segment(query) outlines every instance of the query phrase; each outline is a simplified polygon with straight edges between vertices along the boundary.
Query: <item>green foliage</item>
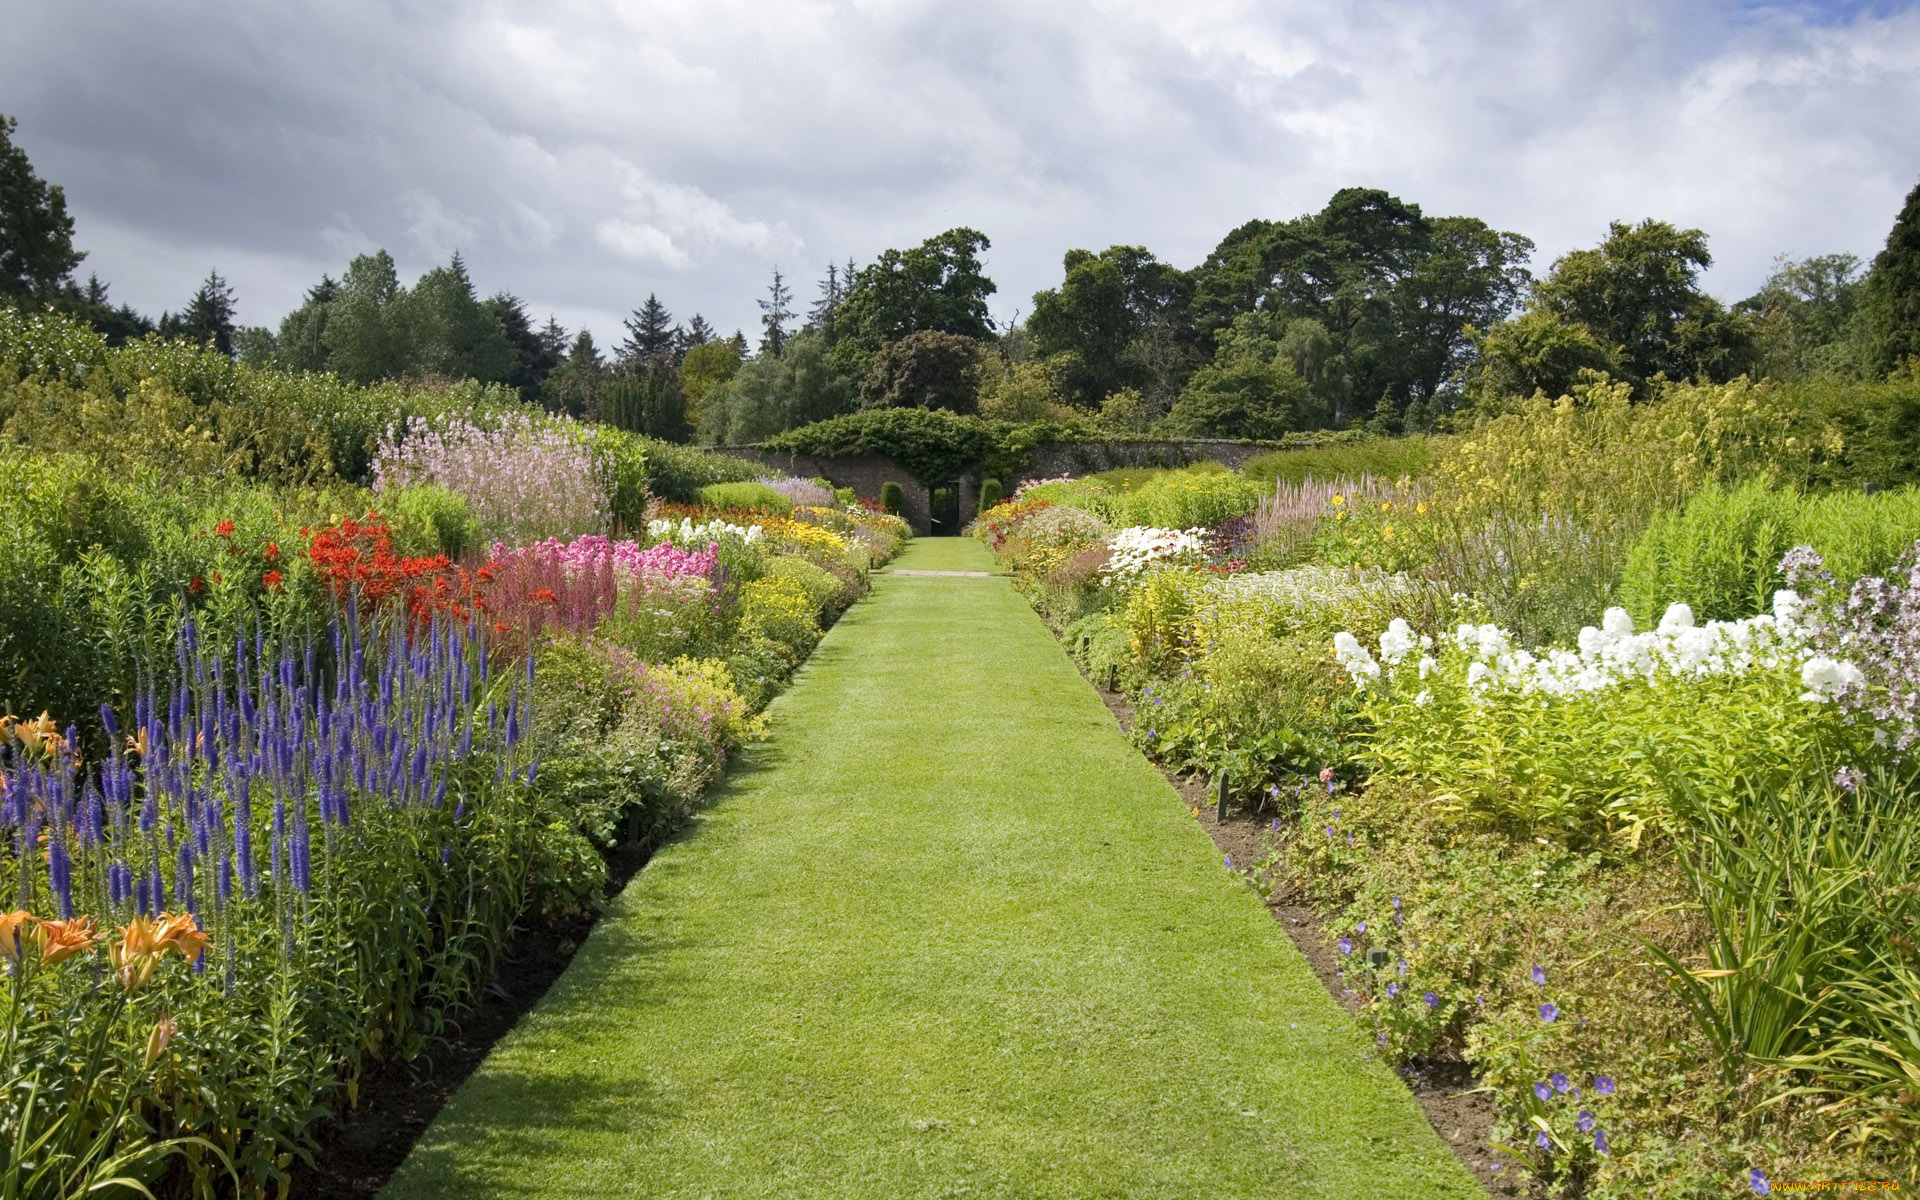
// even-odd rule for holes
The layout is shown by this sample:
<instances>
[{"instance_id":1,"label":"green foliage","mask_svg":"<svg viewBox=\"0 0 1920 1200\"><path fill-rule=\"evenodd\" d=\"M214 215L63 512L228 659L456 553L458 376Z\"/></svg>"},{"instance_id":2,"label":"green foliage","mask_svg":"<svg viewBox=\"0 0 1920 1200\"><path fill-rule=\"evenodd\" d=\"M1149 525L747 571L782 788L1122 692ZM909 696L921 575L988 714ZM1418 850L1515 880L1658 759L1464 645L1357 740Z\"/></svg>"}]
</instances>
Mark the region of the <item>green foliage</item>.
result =
<instances>
[{"instance_id":1,"label":"green foliage","mask_svg":"<svg viewBox=\"0 0 1920 1200\"><path fill-rule=\"evenodd\" d=\"M1626 562L1618 594L1620 603L1642 624L1653 622L1670 602L1687 602L1702 619L1731 619L1766 610L1776 589L1786 586L1778 567L1782 556L1796 545L1811 545L1822 554L1828 567L1844 585L1867 574L1884 574L1920 535L1920 491L1911 488L1862 496L1856 493L1808 494L1779 490L1757 477L1730 489L1710 480L1680 510L1660 513L1636 542Z\"/></svg>"},{"instance_id":2,"label":"green foliage","mask_svg":"<svg viewBox=\"0 0 1920 1200\"><path fill-rule=\"evenodd\" d=\"M1310 396L1306 383L1269 342L1264 349L1236 343L1212 363L1194 372L1161 427L1175 437L1192 437L1275 439L1300 425L1300 408Z\"/></svg>"},{"instance_id":3,"label":"green foliage","mask_svg":"<svg viewBox=\"0 0 1920 1200\"><path fill-rule=\"evenodd\" d=\"M36 176L24 151L12 141L18 122L10 116L0 115L0 299L33 302L52 300L84 256L72 248L73 219L67 214L62 187L45 183Z\"/></svg>"},{"instance_id":4,"label":"green foliage","mask_svg":"<svg viewBox=\"0 0 1920 1200\"><path fill-rule=\"evenodd\" d=\"M920 330L885 345L875 357L860 387L862 408L927 408L971 415L978 407L983 358L981 344L970 338L934 330Z\"/></svg>"},{"instance_id":5,"label":"green foliage","mask_svg":"<svg viewBox=\"0 0 1920 1200\"><path fill-rule=\"evenodd\" d=\"M792 509L792 502L779 492L763 483L752 481L707 484L698 490L697 497L699 503L721 508L761 509L784 513Z\"/></svg>"},{"instance_id":6,"label":"green foliage","mask_svg":"<svg viewBox=\"0 0 1920 1200\"><path fill-rule=\"evenodd\" d=\"M432 483L387 490L380 495L378 502L382 515L388 518L396 553L407 556L429 556L444 554L457 560L473 552L484 552L480 537L480 525L466 501L460 494Z\"/></svg>"},{"instance_id":7,"label":"green foliage","mask_svg":"<svg viewBox=\"0 0 1920 1200\"><path fill-rule=\"evenodd\" d=\"M763 354L746 361L727 383L713 385L701 398L699 408L702 438L709 443L735 445L756 443L784 431L853 411L856 392L849 378L829 353L821 334L807 329L787 339L781 356Z\"/></svg>"},{"instance_id":8,"label":"green foliage","mask_svg":"<svg viewBox=\"0 0 1920 1200\"><path fill-rule=\"evenodd\" d=\"M881 409L834 418L792 430L766 441L768 449L814 455L875 454L890 456L923 485L936 486L953 480L987 459L997 447L996 428L985 421L936 409Z\"/></svg>"},{"instance_id":9,"label":"green foliage","mask_svg":"<svg viewBox=\"0 0 1920 1200\"><path fill-rule=\"evenodd\" d=\"M1869 368L1877 372L1889 371L1908 360L1920 356L1920 185L1916 185L1907 198L1863 285L1860 301L1861 335Z\"/></svg>"},{"instance_id":10,"label":"green foliage","mask_svg":"<svg viewBox=\"0 0 1920 1200\"><path fill-rule=\"evenodd\" d=\"M767 469L758 463L680 445L643 438L636 435L620 435L617 442L632 448L627 452L634 456L638 469L643 469L646 487L659 498L677 503L695 503L700 488L711 483L751 481L765 474ZM638 507L632 517L623 514L616 495L615 515L623 517L631 528L638 520ZM596 438L607 438L606 432L596 432Z\"/></svg>"},{"instance_id":11,"label":"green foliage","mask_svg":"<svg viewBox=\"0 0 1920 1200\"><path fill-rule=\"evenodd\" d=\"M858 272L835 312L835 361L843 373L857 379L865 376L871 359L884 345L919 331L937 331L983 341L993 331L985 300L996 288L985 275L978 255L991 245L985 234L963 227L946 231L907 251L889 249Z\"/></svg>"},{"instance_id":12,"label":"green foliage","mask_svg":"<svg viewBox=\"0 0 1920 1200\"><path fill-rule=\"evenodd\" d=\"M887 481L882 484L879 498L883 511L896 516L900 515L904 507L904 493L901 485L894 481Z\"/></svg>"},{"instance_id":13,"label":"green foliage","mask_svg":"<svg viewBox=\"0 0 1920 1200\"><path fill-rule=\"evenodd\" d=\"M1758 292L1734 306L1735 311L1750 318L1757 353L1756 373L1770 378L1795 379L1826 373L1857 375L1857 346L1850 329L1858 310L1862 284L1860 260L1852 254L1838 253L1791 260L1782 255Z\"/></svg>"},{"instance_id":14,"label":"green foliage","mask_svg":"<svg viewBox=\"0 0 1920 1200\"><path fill-rule=\"evenodd\" d=\"M1268 485L1282 480L1294 484L1309 479L1326 481L1372 477L1389 480L1424 476L1431 460L1433 441L1426 437L1383 438L1342 434L1322 444L1264 454L1247 460L1240 470L1248 479Z\"/></svg>"},{"instance_id":15,"label":"green foliage","mask_svg":"<svg viewBox=\"0 0 1920 1200\"><path fill-rule=\"evenodd\" d=\"M978 495L978 511L983 512L1000 503L1004 496L1004 490L999 479L995 478L987 478L981 483Z\"/></svg>"},{"instance_id":16,"label":"green foliage","mask_svg":"<svg viewBox=\"0 0 1920 1200\"><path fill-rule=\"evenodd\" d=\"M1026 323L1038 354L1056 363L1060 389L1066 399L1084 410L1099 407L1108 395L1126 388L1178 392L1179 378L1156 378L1155 342L1190 342L1184 311L1192 286L1187 276L1139 246L1114 246L1097 254L1082 250L1069 250L1063 259L1064 279L1060 287L1035 293L1033 313Z\"/></svg>"}]
</instances>

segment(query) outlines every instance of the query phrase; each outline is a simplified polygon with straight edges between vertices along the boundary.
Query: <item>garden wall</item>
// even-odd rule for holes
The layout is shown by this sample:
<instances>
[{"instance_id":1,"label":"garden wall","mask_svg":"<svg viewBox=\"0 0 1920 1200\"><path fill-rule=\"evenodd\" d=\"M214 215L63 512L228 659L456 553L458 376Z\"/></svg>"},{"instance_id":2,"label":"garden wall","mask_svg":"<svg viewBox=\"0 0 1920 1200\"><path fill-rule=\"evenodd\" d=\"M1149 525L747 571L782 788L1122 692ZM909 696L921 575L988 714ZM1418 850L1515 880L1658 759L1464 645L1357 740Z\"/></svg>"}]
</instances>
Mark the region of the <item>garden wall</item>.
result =
<instances>
[{"instance_id":1,"label":"garden wall","mask_svg":"<svg viewBox=\"0 0 1920 1200\"><path fill-rule=\"evenodd\" d=\"M1000 481L1009 495L1022 480L1089 474L1119 467L1178 466L1209 460L1237 469L1249 458L1275 450L1274 444L1215 439L1085 442L1038 446L1031 453L1031 466L1008 474ZM851 487L862 497L877 498L885 481L899 482L903 490L903 515L918 536L931 533L930 492L890 456L873 454L819 456L742 446L714 448L717 453L757 462L794 475L826 478L838 487ZM959 480L959 508L964 522L974 512L982 475L976 470Z\"/></svg>"}]
</instances>

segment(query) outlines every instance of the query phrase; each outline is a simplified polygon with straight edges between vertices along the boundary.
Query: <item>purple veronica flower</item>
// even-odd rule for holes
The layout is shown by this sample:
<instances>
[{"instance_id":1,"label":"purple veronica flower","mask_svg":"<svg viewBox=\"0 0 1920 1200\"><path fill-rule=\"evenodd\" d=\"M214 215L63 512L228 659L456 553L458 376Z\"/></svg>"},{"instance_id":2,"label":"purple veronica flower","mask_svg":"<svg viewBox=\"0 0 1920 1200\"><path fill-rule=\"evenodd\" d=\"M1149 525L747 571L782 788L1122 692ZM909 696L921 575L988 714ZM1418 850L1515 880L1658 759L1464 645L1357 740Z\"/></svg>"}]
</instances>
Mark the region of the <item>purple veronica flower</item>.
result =
<instances>
[{"instance_id":1,"label":"purple veronica flower","mask_svg":"<svg viewBox=\"0 0 1920 1200\"><path fill-rule=\"evenodd\" d=\"M1556 1021L1559 1014L1557 1006L1549 1002L1540 1006L1539 1013L1542 1020L1550 1023Z\"/></svg>"},{"instance_id":2,"label":"purple veronica flower","mask_svg":"<svg viewBox=\"0 0 1920 1200\"><path fill-rule=\"evenodd\" d=\"M1576 1127L1583 1134L1590 1133L1596 1125L1596 1119L1590 1111L1582 1110L1576 1120Z\"/></svg>"},{"instance_id":3,"label":"purple veronica flower","mask_svg":"<svg viewBox=\"0 0 1920 1200\"><path fill-rule=\"evenodd\" d=\"M1437 1009L1440 1003L1440 999L1434 991L1428 991L1423 994L1422 1000L1432 1009Z\"/></svg>"},{"instance_id":4,"label":"purple veronica flower","mask_svg":"<svg viewBox=\"0 0 1920 1200\"><path fill-rule=\"evenodd\" d=\"M1401 899L1399 895L1396 894L1392 896L1391 901L1392 907L1397 910L1401 908Z\"/></svg>"},{"instance_id":5,"label":"purple veronica flower","mask_svg":"<svg viewBox=\"0 0 1920 1200\"><path fill-rule=\"evenodd\" d=\"M1594 1144L1596 1152L1602 1155L1610 1154L1610 1145L1604 1129L1595 1129L1594 1134Z\"/></svg>"},{"instance_id":6,"label":"purple veronica flower","mask_svg":"<svg viewBox=\"0 0 1920 1200\"><path fill-rule=\"evenodd\" d=\"M1601 1095L1611 1095L1615 1093L1616 1085L1613 1077L1603 1076L1597 1076L1594 1082L1594 1091Z\"/></svg>"},{"instance_id":7,"label":"purple veronica flower","mask_svg":"<svg viewBox=\"0 0 1920 1200\"><path fill-rule=\"evenodd\" d=\"M1754 1193L1762 1195L1771 1195L1770 1181L1765 1170L1756 1167L1750 1170L1749 1175L1750 1187Z\"/></svg>"},{"instance_id":8,"label":"purple veronica flower","mask_svg":"<svg viewBox=\"0 0 1920 1200\"><path fill-rule=\"evenodd\" d=\"M1532 1085L1534 1093L1541 1102L1549 1101L1553 1095L1553 1091L1551 1085L1543 1080Z\"/></svg>"},{"instance_id":9,"label":"purple veronica flower","mask_svg":"<svg viewBox=\"0 0 1920 1200\"><path fill-rule=\"evenodd\" d=\"M1555 1091L1564 1094L1569 1090L1570 1082L1566 1075L1556 1071L1550 1077L1550 1081Z\"/></svg>"},{"instance_id":10,"label":"purple veronica flower","mask_svg":"<svg viewBox=\"0 0 1920 1200\"><path fill-rule=\"evenodd\" d=\"M1280 822L1278 818L1274 818L1271 823L1271 831L1277 833L1280 829Z\"/></svg>"},{"instance_id":11,"label":"purple veronica flower","mask_svg":"<svg viewBox=\"0 0 1920 1200\"><path fill-rule=\"evenodd\" d=\"M1531 977L1533 982L1537 985L1544 986L1546 982L1546 973L1542 967L1535 965L1531 970Z\"/></svg>"}]
</instances>

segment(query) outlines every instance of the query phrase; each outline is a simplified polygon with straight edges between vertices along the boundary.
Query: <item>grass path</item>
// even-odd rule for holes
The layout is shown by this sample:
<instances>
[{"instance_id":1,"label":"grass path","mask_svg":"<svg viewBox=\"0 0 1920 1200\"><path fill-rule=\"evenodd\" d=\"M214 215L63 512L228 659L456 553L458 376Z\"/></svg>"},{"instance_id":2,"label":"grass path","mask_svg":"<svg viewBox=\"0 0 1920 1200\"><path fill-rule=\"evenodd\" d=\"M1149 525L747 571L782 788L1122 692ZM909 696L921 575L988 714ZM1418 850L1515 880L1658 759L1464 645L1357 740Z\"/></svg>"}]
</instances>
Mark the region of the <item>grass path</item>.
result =
<instances>
[{"instance_id":1,"label":"grass path","mask_svg":"<svg viewBox=\"0 0 1920 1200\"><path fill-rule=\"evenodd\" d=\"M1484 1197L1325 991L1255 896L1225 873L1213 845L1004 579L880 577L873 595L840 621L774 709L773 729L687 836L662 851L619 897L564 975L443 1111L384 1194L394 1200L458 1197L1000 1197ZM900 569L992 570L985 549L957 538L913 542Z\"/></svg>"}]
</instances>

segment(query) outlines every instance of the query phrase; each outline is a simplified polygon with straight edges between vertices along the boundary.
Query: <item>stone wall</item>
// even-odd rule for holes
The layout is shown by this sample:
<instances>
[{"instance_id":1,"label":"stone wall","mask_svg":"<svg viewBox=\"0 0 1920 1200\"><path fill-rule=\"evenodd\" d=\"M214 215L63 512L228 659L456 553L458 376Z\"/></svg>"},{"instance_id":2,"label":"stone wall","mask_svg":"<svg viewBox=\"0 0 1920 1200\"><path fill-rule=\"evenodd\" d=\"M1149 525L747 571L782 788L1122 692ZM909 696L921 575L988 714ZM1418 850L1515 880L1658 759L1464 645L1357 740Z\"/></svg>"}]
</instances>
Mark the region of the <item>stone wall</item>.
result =
<instances>
[{"instance_id":1,"label":"stone wall","mask_svg":"<svg viewBox=\"0 0 1920 1200\"><path fill-rule=\"evenodd\" d=\"M1180 466L1201 461L1215 461L1236 469L1250 458L1277 449L1272 445L1223 440L1187 440L1183 441L1127 441L1072 443L1035 447L1030 467L1000 479L1005 492L1010 495L1022 480L1085 475L1119 467ZM884 482L899 482L903 492L903 515L917 535L928 536L932 527L930 491L889 456L873 454L817 456L747 446L714 448L719 453L764 464L772 470L807 478L824 477L838 487L851 487L861 497L878 498ZM960 524L964 524L975 510L982 475L976 470L958 480Z\"/></svg>"}]
</instances>

